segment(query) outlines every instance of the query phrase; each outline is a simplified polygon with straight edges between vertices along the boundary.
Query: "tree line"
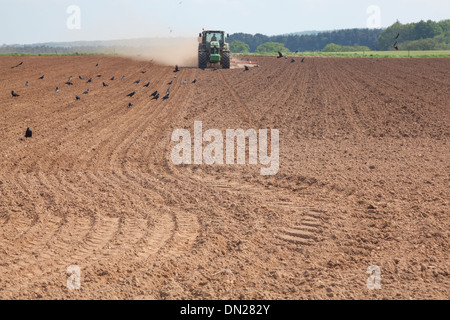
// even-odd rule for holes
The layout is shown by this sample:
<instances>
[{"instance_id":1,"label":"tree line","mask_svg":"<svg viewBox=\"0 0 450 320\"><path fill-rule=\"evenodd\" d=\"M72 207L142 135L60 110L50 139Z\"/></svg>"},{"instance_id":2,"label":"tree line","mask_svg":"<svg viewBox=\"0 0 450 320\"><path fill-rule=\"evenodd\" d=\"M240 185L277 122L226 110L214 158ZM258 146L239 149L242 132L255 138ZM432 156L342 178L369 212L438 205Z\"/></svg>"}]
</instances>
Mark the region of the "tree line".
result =
<instances>
[{"instance_id":1,"label":"tree line","mask_svg":"<svg viewBox=\"0 0 450 320\"><path fill-rule=\"evenodd\" d=\"M246 53L250 52L261 53L275 52L284 50L293 52L298 51L323 51L332 52L338 50L346 51L387 50L394 50L393 45L397 40L397 45L400 50L450 50L450 20L445 20L437 22L429 20L415 23L403 24L397 22L385 29L349 29L326 32L308 35L292 35L268 36L261 34L257 34L253 35L244 33L236 33L231 35L228 40L231 44L231 51L237 53Z\"/></svg>"}]
</instances>

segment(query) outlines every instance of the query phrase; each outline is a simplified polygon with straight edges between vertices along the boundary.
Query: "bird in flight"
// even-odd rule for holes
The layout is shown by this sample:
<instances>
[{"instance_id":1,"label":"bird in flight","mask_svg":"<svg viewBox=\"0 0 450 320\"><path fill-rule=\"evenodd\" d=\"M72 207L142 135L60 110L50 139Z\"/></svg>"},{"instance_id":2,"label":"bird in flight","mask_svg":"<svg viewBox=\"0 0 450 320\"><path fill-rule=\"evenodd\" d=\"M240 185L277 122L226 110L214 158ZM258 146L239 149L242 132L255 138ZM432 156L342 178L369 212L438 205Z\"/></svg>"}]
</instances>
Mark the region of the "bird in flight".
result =
<instances>
[{"instance_id":1,"label":"bird in flight","mask_svg":"<svg viewBox=\"0 0 450 320\"><path fill-rule=\"evenodd\" d=\"M11 68L11 69L16 68L22 65L23 63L24 62L20 62L20 63L12 67Z\"/></svg>"},{"instance_id":2,"label":"bird in flight","mask_svg":"<svg viewBox=\"0 0 450 320\"><path fill-rule=\"evenodd\" d=\"M283 56L283 55L279 50L278 53L278 57L276 58L282 58Z\"/></svg>"},{"instance_id":3,"label":"bird in flight","mask_svg":"<svg viewBox=\"0 0 450 320\"><path fill-rule=\"evenodd\" d=\"M395 37L395 39L398 39L400 35L400 33L398 33Z\"/></svg>"}]
</instances>

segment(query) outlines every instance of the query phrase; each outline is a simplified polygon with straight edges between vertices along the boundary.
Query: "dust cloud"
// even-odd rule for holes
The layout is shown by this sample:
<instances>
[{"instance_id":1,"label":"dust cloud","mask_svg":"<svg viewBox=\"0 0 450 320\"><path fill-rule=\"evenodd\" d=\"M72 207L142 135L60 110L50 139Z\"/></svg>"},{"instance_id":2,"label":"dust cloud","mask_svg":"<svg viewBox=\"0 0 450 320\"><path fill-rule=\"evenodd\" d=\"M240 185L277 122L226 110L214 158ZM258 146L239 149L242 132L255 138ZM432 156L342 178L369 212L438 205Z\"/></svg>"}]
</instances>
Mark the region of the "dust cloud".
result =
<instances>
[{"instance_id":1,"label":"dust cloud","mask_svg":"<svg viewBox=\"0 0 450 320\"><path fill-rule=\"evenodd\" d=\"M198 38L193 38L159 38L147 39L140 41L139 46L127 47L116 47L116 52L120 54L139 59L152 60L155 62L166 65L178 65L182 67L197 67L198 47Z\"/></svg>"}]
</instances>

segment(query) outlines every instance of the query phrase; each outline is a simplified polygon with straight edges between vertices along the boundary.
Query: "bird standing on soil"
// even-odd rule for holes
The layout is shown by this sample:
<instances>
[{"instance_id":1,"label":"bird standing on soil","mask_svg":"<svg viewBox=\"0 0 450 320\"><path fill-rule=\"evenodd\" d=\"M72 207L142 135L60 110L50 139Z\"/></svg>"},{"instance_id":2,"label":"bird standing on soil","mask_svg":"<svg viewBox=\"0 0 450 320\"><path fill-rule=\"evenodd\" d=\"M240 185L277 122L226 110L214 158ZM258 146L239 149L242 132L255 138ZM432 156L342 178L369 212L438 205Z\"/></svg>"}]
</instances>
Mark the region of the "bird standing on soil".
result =
<instances>
[{"instance_id":1,"label":"bird standing on soil","mask_svg":"<svg viewBox=\"0 0 450 320\"><path fill-rule=\"evenodd\" d=\"M302 58L301 63L304 63L305 58Z\"/></svg>"},{"instance_id":2,"label":"bird standing on soil","mask_svg":"<svg viewBox=\"0 0 450 320\"><path fill-rule=\"evenodd\" d=\"M68 79L69 83L71 81L73 77L71 75Z\"/></svg>"},{"instance_id":3,"label":"bird standing on soil","mask_svg":"<svg viewBox=\"0 0 450 320\"><path fill-rule=\"evenodd\" d=\"M73 85L73 83L69 81L64 83L67 85Z\"/></svg>"},{"instance_id":4,"label":"bird standing on soil","mask_svg":"<svg viewBox=\"0 0 450 320\"><path fill-rule=\"evenodd\" d=\"M79 79L83 80L85 79L81 76L79 76Z\"/></svg>"},{"instance_id":5,"label":"bird standing on soil","mask_svg":"<svg viewBox=\"0 0 450 320\"><path fill-rule=\"evenodd\" d=\"M168 84L168 85L172 85L173 83L173 81L170 81Z\"/></svg>"},{"instance_id":6,"label":"bird standing on soil","mask_svg":"<svg viewBox=\"0 0 450 320\"><path fill-rule=\"evenodd\" d=\"M131 101L128 105L128 107L132 107L133 105L133 103Z\"/></svg>"},{"instance_id":7,"label":"bird standing on soil","mask_svg":"<svg viewBox=\"0 0 450 320\"><path fill-rule=\"evenodd\" d=\"M103 87L107 87L109 85L107 84L104 82L103 83L102 81Z\"/></svg>"},{"instance_id":8,"label":"bird standing on soil","mask_svg":"<svg viewBox=\"0 0 450 320\"><path fill-rule=\"evenodd\" d=\"M124 74L121 79L122 82L125 78Z\"/></svg>"},{"instance_id":9,"label":"bird standing on soil","mask_svg":"<svg viewBox=\"0 0 450 320\"><path fill-rule=\"evenodd\" d=\"M28 127L25 133L25 138L32 138L32 130Z\"/></svg>"},{"instance_id":10,"label":"bird standing on soil","mask_svg":"<svg viewBox=\"0 0 450 320\"><path fill-rule=\"evenodd\" d=\"M148 83L143 86L143 87L147 87L148 88L150 84L150 82L148 82Z\"/></svg>"},{"instance_id":11,"label":"bird standing on soil","mask_svg":"<svg viewBox=\"0 0 450 320\"><path fill-rule=\"evenodd\" d=\"M76 100L80 100L81 99L80 96L76 96Z\"/></svg>"},{"instance_id":12,"label":"bird standing on soil","mask_svg":"<svg viewBox=\"0 0 450 320\"><path fill-rule=\"evenodd\" d=\"M150 96L152 97L155 97L158 93L158 91L153 92Z\"/></svg>"},{"instance_id":13,"label":"bird standing on soil","mask_svg":"<svg viewBox=\"0 0 450 320\"><path fill-rule=\"evenodd\" d=\"M87 94L91 91L88 89L84 92L83 93L83 94Z\"/></svg>"},{"instance_id":14,"label":"bird standing on soil","mask_svg":"<svg viewBox=\"0 0 450 320\"><path fill-rule=\"evenodd\" d=\"M171 87L169 87L166 92L167 96L169 94L171 89L169 88Z\"/></svg>"},{"instance_id":15,"label":"bird standing on soil","mask_svg":"<svg viewBox=\"0 0 450 320\"><path fill-rule=\"evenodd\" d=\"M160 96L160 94L158 93L151 99L154 100L158 100Z\"/></svg>"},{"instance_id":16,"label":"bird standing on soil","mask_svg":"<svg viewBox=\"0 0 450 320\"><path fill-rule=\"evenodd\" d=\"M12 90L11 93L13 97L18 97L21 96L17 94L17 92L16 94L14 90Z\"/></svg>"},{"instance_id":17,"label":"bird standing on soil","mask_svg":"<svg viewBox=\"0 0 450 320\"><path fill-rule=\"evenodd\" d=\"M29 86L29 82L27 81L25 85L27 88Z\"/></svg>"},{"instance_id":18,"label":"bird standing on soil","mask_svg":"<svg viewBox=\"0 0 450 320\"><path fill-rule=\"evenodd\" d=\"M195 84L197 81L197 79L194 79L192 82L192 84Z\"/></svg>"},{"instance_id":19,"label":"bird standing on soil","mask_svg":"<svg viewBox=\"0 0 450 320\"><path fill-rule=\"evenodd\" d=\"M133 92L132 92L126 96L130 97L133 97L135 95L135 91Z\"/></svg>"},{"instance_id":20,"label":"bird standing on soil","mask_svg":"<svg viewBox=\"0 0 450 320\"><path fill-rule=\"evenodd\" d=\"M179 72L178 64L177 66L176 64L174 72Z\"/></svg>"},{"instance_id":21,"label":"bird standing on soil","mask_svg":"<svg viewBox=\"0 0 450 320\"><path fill-rule=\"evenodd\" d=\"M97 77L101 77L103 76L99 74L98 76L97 74Z\"/></svg>"},{"instance_id":22,"label":"bird standing on soil","mask_svg":"<svg viewBox=\"0 0 450 320\"><path fill-rule=\"evenodd\" d=\"M244 71L249 71L250 70L248 66L244 66Z\"/></svg>"},{"instance_id":23,"label":"bird standing on soil","mask_svg":"<svg viewBox=\"0 0 450 320\"><path fill-rule=\"evenodd\" d=\"M115 77L113 76L110 80L110 81L114 81Z\"/></svg>"},{"instance_id":24,"label":"bird standing on soil","mask_svg":"<svg viewBox=\"0 0 450 320\"><path fill-rule=\"evenodd\" d=\"M42 76L37 79L44 79L45 75L42 75Z\"/></svg>"},{"instance_id":25,"label":"bird standing on soil","mask_svg":"<svg viewBox=\"0 0 450 320\"><path fill-rule=\"evenodd\" d=\"M165 100L169 99L169 93L168 93L161 99Z\"/></svg>"},{"instance_id":26,"label":"bird standing on soil","mask_svg":"<svg viewBox=\"0 0 450 320\"><path fill-rule=\"evenodd\" d=\"M183 82L183 85L186 85L187 83L187 81L185 79Z\"/></svg>"},{"instance_id":27,"label":"bird standing on soil","mask_svg":"<svg viewBox=\"0 0 450 320\"><path fill-rule=\"evenodd\" d=\"M55 93L59 93L59 89L60 88L56 87Z\"/></svg>"},{"instance_id":28,"label":"bird standing on soil","mask_svg":"<svg viewBox=\"0 0 450 320\"><path fill-rule=\"evenodd\" d=\"M92 78L90 78L87 82L87 83L91 83L92 82Z\"/></svg>"},{"instance_id":29,"label":"bird standing on soil","mask_svg":"<svg viewBox=\"0 0 450 320\"><path fill-rule=\"evenodd\" d=\"M134 82L135 84L139 84L141 80L138 80Z\"/></svg>"}]
</instances>

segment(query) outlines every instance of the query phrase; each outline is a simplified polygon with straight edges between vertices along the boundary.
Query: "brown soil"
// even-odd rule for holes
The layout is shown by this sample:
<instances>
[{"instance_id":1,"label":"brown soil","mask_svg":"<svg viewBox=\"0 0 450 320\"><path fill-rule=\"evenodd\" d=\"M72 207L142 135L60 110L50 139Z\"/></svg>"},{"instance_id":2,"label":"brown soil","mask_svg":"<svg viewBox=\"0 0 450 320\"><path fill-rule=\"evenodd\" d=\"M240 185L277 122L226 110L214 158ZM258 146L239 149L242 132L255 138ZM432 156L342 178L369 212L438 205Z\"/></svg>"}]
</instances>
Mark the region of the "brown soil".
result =
<instances>
[{"instance_id":1,"label":"brown soil","mask_svg":"<svg viewBox=\"0 0 450 320\"><path fill-rule=\"evenodd\" d=\"M172 68L118 57L1 57L0 64L0 299L383 299L449 299L450 89L450 59L383 59L307 58L303 64L270 57L256 57L259 68L212 71L185 67L173 78ZM170 156L174 143L169 140L174 129L181 128L192 130L195 120L203 120L203 129L280 129L280 170L276 176L261 176L257 165L173 165ZM367 268L372 265L380 266L382 290L367 290ZM68 290L66 268L77 264L81 270L81 290ZM170 80L174 80L169 101L154 101L148 97L155 89L165 93ZM33 139L23 138L28 125L33 131ZM63 84L71 74L74 86ZM15 90L21 97L12 98L10 91ZM11 70L21 60L25 64ZM135 90L133 99L125 96ZM90 87L89 95L80 94ZM142 87L150 80L150 88Z\"/></svg>"}]
</instances>

